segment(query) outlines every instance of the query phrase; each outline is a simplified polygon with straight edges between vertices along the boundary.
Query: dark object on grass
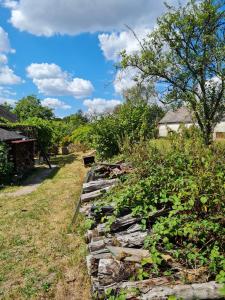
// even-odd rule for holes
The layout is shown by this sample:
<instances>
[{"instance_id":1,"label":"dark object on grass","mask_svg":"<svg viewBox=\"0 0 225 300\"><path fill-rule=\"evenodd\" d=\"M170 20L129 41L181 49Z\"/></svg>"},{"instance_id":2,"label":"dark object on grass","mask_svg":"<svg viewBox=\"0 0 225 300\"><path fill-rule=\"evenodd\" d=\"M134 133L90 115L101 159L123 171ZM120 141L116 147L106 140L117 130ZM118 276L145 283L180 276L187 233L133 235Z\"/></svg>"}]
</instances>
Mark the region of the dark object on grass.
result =
<instances>
[{"instance_id":1,"label":"dark object on grass","mask_svg":"<svg viewBox=\"0 0 225 300\"><path fill-rule=\"evenodd\" d=\"M85 167L89 166L95 163L95 158L92 154L91 156L83 156L83 162Z\"/></svg>"}]
</instances>

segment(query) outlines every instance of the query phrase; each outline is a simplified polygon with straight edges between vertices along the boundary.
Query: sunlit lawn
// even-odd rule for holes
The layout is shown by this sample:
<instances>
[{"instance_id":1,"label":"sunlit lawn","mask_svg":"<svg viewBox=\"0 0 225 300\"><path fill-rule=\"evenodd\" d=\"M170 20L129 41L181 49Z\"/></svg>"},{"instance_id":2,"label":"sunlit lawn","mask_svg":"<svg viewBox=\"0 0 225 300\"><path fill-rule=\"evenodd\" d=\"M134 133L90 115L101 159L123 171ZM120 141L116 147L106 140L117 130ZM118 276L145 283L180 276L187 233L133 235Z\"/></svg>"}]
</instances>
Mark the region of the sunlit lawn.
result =
<instances>
[{"instance_id":1,"label":"sunlit lawn","mask_svg":"<svg viewBox=\"0 0 225 300\"><path fill-rule=\"evenodd\" d=\"M0 299L89 299L89 283L85 263L86 246L83 237L83 221L80 216L75 227L70 226L74 210L75 204L78 200L82 183L86 172L79 157L73 155L57 157L53 163L61 167L53 173L36 191L26 196L10 198L5 197L0 199Z\"/></svg>"}]
</instances>

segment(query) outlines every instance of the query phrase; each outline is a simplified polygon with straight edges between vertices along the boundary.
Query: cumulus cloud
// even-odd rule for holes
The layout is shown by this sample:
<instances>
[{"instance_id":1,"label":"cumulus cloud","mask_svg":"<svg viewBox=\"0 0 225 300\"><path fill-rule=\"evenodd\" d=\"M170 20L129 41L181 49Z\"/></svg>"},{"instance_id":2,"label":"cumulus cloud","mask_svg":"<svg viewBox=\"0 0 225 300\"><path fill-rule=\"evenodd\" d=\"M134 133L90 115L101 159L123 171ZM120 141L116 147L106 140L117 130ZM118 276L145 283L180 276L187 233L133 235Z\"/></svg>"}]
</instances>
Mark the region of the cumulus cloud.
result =
<instances>
[{"instance_id":1,"label":"cumulus cloud","mask_svg":"<svg viewBox=\"0 0 225 300\"><path fill-rule=\"evenodd\" d=\"M122 50L126 50L128 54L131 54L137 52L140 48L140 44L131 31L123 31L121 32L106 33L100 34L98 36L101 50L102 50L104 55L107 60L111 60L115 62L119 61L120 57L120 53ZM138 28L134 29L135 33L138 37L138 38L141 42L147 35L150 31L150 29L146 28Z\"/></svg>"},{"instance_id":2,"label":"cumulus cloud","mask_svg":"<svg viewBox=\"0 0 225 300\"><path fill-rule=\"evenodd\" d=\"M135 79L138 75L138 71L135 69L130 67L125 70L119 70L116 74L115 79L113 83L116 93L123 94L124 91L133 87L137 84L137 80L136 82Z\"/></svg>"},{"instance_id":3,"label":"cumulus cloud","mask_svg":"<svg viewBox=\"0 0 225 300\"><path fill-rule=\"evenodd\" d=\"M0 52L0 65L3 64L7 64L8 60L6 55L5 54L1 54Z\"/></svg>"},{"instance_id":4,"label":"cumulus cloud","mask_svg":"<svg viewBox=\"0 0 225 300\"><path fill-rule=\"evenodd\" d=\"M17 7L18 2L13 0L5 0L4 2L4 6L8 8L13 9Z\"/></svg>"},{"instance_id":5,"label":"cumulus cloud","mask_svg":"<svg viewBox=\"0 0 225 300\"><path fill-rule=\"evenodd\" d=\"M57 108L66 110L71 108L71 106L60 100L55 98L45 98L45 99L41 101L42 106L45 106L50 108L55 109Z\"/></svg>"},{"instance_id":6,"label":"cumulus cloud","mask_svg":"<svg viewBox=\"0 0 225 300\"><path fill-rule=\"evenodd\" d=\"M94 89L92 84L89 80L85 80L81 78L72 78L68 73L63 71L58 65L54 64L43 63L39 64L33 63L27 67L27 74L33 81L33 82L37 87L40 93L42 93L48 96L72 96L75 98L82 98L91 95Z\"/></svg>"},{"instance_id":7,"label":"cumulus cloud","mask_svg":"<svg viewBox=\"0 0 225 300\"><path fill-rule=\"evenodd\" d=\"M11 48L10 43L8 36L8 33L4 31L4 30L0 25L0 85L12 85L17 84L22 82L21 78L19 76L15 75L13 70L7 65L8 61L7 57L5 53L14 52L16 52Z\"/></svg>"},{"instance_id":8,"label":"cumulus cloud","mask_svg":"<svg viewBox=\"0 0 225 300\"><path fill-rule=\"evenodd\" d=\"M0 25L0 52L5 52L3 53L11 52L15 52L15 50L11 48L9 39L8 34Z\"/></svg>"},{"instance_id":9,"label":"cumulus cloud","mask_svg":"<svg viewBox=\"0 0 225 300\"><path fill-rule=\"evenodd\" d=\"M5 98L9 98L11 96L15 96L16 94L16 92L15 92L8 87L2 86L0 86L0 97Z\"/></svg>"},{"instance_id":10,"label":"cumulus cloud","mask_svg":"<svg viewBox=\"0 0 225 300\"><path fill-rule=\"evenodd\" d=\"M8 98L4 98L0 97L0 104L2 104L6 103L14 107L16 104L16 100Z\"/></svg>"},{"instance_id":11,"label":"cumulus cloud","mask_svg":"<svg viewBox=\"0 0 225 300\"><path fill-rule=\"evenodd\" d=\"M34 63L27 67L27 72L29 77L32 78L38 79L49 78L61 78L67 76L63 72L59 66L53 63L52 64L44 63L39 64L35 63Z\"/></svg>"},{"instance_id":12,"label":"cumulus cloud","mask_svg":"<svg viewBox=\"0 0 225 300\"><path fill-rule=\"evenodd\" d=\"M92 99L88 99L84 100L84 104L88 109L88 114L93 115L97 115L105 113L109 113L112 112L115 107L121 104L121 101L113 99L112 100L108 100L101 98L96 98Z\"/></svg>"},{"instance_id":13,"label":"cumulus cloud","mask_svg":"<svg viewBox=\"0 0 225 300\"><path fill-rule=\"evenodd\" d=\"M20 77L14 74L14 71L11 69L6 65L1 66L0 64L0 85L12 85L21 83L22 81Z\"/></svg>"},{"instance_id":14,"label":"cumulus cloud","mask_svg":"<svg viewBox=\"0 0 225 300\"><path fill-rule=\"evenodd\" d=\"M138 36L139 42L131 31L123 31L119 33L114 32L110 34L103 33L98 36L100 43L100 47L104 55L107 60L111 60L115 62L120 62L120 54L122 50L126 50L127 54L132 54L140 50L140 45L139 41L142 42L150 32L150 29L146 28L139 28L134 30L136 35ZM121 94L127 89L131 88L136 85L136 81L134 80L138 73L137 69L131 68L127 68L129 69L117 71L113 84L115 89L116 93Z\"/></svg>"},{"instance_id":15,"label":"cumulus cloud","mask_svg":"<svg viewBox=\"0 0 225 300\"><path fill-rule=\"evenodd\" d=\"M109 0L105 1L101 0L66 0L39 0L37 5L37 0L21 0L15 1L9 0L5 0L4 4L11 10L11 15L10 22L17 28L22 31L27 31L33 34L38 35L51 36L55 34L68 34L73 35L85 32L94 32L101 31L103 32L115 30L120 31L124 28L124 24L128 24L133 27L136 27L142 25L150 25L154 24L156 19L165 9L164 0L152 1L154 0ZM168 0L169 4L176 4L178 0Z\"/></svg>"}]
</instances>

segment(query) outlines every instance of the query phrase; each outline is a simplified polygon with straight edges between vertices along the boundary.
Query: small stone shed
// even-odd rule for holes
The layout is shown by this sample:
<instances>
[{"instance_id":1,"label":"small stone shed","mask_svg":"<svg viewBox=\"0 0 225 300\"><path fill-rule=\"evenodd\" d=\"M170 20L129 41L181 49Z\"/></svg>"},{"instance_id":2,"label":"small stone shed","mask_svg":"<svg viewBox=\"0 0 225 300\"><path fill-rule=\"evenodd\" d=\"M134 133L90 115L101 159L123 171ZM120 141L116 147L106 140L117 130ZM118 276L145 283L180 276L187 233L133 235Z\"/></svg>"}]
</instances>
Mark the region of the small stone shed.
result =
<instances>
[{"instance_id":1,"label":"small stone shed","mask_svg":"<svg viewBox=\"0 0 225 300\"><path fill-rule=\"evenodd\" d=\"M22 175L34 167L35 139L30 139L23 135L19 132L12 130L7 130L3 128L0 128L0 141L6 143L9 147L9 162L10 160L13 164L14 168L14 173L17 174Z\"/></svg>"}]
</instances>

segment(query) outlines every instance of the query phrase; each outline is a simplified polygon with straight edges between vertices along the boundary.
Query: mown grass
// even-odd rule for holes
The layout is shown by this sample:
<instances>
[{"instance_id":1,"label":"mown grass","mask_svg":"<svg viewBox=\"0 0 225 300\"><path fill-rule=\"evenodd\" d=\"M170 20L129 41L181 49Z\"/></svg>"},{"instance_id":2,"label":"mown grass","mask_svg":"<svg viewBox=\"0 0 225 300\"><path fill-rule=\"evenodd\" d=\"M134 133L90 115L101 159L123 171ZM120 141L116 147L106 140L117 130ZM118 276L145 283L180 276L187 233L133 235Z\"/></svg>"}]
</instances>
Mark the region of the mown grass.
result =
<instances>
[{"instance_id":1,"label":"mown grass","mask_svg":"<svg viewBox=\"0 0 225 300\"><path fill-rule=\"evenodd\" d=\"M0 299L89 299L89 282L86 270L85 262L86 246L83 237L83 221L80 215L74 228L71 223L75 205L78 200L82 183L86 172L79 157L72 155L57 157L53 163L58 165L59 169L43 182L36 191L26 196L10 198L0 198Z\"/></svg>"}]
</instances>

